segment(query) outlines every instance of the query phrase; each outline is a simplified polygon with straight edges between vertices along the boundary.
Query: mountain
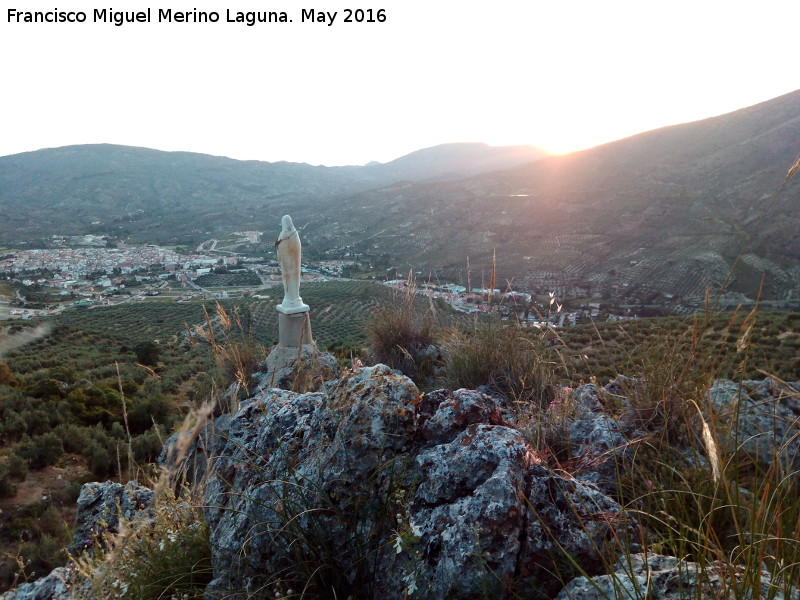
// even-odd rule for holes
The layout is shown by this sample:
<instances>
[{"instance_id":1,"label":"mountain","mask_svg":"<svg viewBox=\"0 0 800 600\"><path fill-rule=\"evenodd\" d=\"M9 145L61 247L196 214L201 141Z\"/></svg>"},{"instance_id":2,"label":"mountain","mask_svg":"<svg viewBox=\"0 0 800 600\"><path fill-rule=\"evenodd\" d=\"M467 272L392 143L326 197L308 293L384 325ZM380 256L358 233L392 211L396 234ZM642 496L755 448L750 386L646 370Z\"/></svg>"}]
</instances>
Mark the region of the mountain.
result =
<instances>
[{"instance_id":1,"label":"mountain","mask_svg":"<svg viewBox=\"0 0 800 600\"><path fill-rule=\"evenodd\" d=\"M526 165L455 181L428 183L405 183L362 192L337 201L335 214L317 216L307 213L307 235L318 236L321 247L359 240L368 251L398 257L398 267L413 267L467 283L466 258L471 257L473 285L487 274L494 248L501 280L510 279L522 287L574 295L602 295L654 300L665 295L698 296L709 286L721 285L750 235L754 236L736 271L733 288L754 298L764 274L763 298L797 298L800 281L800 176L775 194L800 152L800 91L726 115L656 130L570 155L548 157Z\"/></svg>"},{"instance_id":2,"label":"mountain","mask_svg":"<svg viewBox=\"0 0 800 600\"><path fill-rule=\"evenodd\" d=\"M441 145L416 151L385 164L371 164L364 167L365 175L379 180L395 182L408 180L419 181L458 179L486 172L509 168L535 161L548 155L547 151L531 146L508 146L494 147L481 143L455 143Z\"/></svg>"},{"instance_id":3,"label":"mountain","mask_svg":"<svg viewBox=\"0 0 800 600\"><path fill-rule=\"evenodd\" d=\"M334 197L401 180L425 180L460 177L503 166L514 166L541 157L543 152L529 147L491 147L481 144L451 144L423 150L385 164L374 163L364 167L328 167L286 162L243 161L187 152L164 152L143 148L103 144L62 147L0 157L0 238L7 240L23 240L53 235L103 232L142 241L189 243L206 234L239 229L261 229L299 203L323 205Z\"/></svg>"},{"instance_id":4,"label":"mountain","mask_svg":"<svg viewBox=\"0 0 800 600\"><path fill-rule=\"evenodd\" d=\"M775 193L800 152L800 95L799 91L725 115L652 131L573 154L540 158L536 148L492 148L479 144L445 145L419 151L391 162L360 167L313 167L305 164L248 162L188 153L169 153L117 146L78 146L0 157L0 240L21 240L61 233L108 233L136 242L195 244L214 234L244 229L274 230L282 214L290 213L301 228L305 247L334 256L354 251L376 265L416 270L474 285L487 278L493 252L496 248L499 282L512 281L515 286L572 297L599 296L642 302L661 302L670 297L697 297L723 283L741 252L731 289L755 299L763 276L762 299L797 299L800 282L800 176ZM502 164L503 169L450 179ZM467 256L473 269L466 273Z\"/></svg>"},{"instance_id":5,"label":"mountain","mask_svg":"<svg viewBox=\"0 0 800 600\"><path fill-rule=\"evenodd\" d=\"M58 234L101 232L123 236L130 235L143 241L171 241L180 243L219 223L244 225L276 204L284 205L299 197L322 198L365 188L354 177L340 170L290 163L267 163L235 160L185 152L162 152L149 149L110 145L82 145L36 151L0 158L0 237L7 240L21 240ZM275 208L278 219L281 208Z\"/></svg>"}]
</instances>

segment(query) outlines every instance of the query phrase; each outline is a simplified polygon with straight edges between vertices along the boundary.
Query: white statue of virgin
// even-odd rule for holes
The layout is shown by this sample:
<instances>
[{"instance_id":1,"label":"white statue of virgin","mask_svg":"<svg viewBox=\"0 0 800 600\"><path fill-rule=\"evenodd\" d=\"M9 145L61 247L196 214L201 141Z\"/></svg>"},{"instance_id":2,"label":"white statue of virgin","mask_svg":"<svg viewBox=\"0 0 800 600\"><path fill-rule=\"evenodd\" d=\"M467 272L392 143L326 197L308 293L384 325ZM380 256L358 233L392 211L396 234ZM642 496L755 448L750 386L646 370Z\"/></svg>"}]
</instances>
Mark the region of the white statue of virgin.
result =
<instances>
[{"instance_id":1,"label":"white statue of virgin","mask_svg":"<svg viewBox=\"0 0 800 600\"><path fill-rule=\"evenodd\" d=\"M276 307L278 311L284 314L291 314L309 311L309 306L304 304L299 294L301 259L301 240L289 214L281 218L282 230L275 244L280 265L284 288L284 297L282 303Z\"/></svg>"}]
</instances>

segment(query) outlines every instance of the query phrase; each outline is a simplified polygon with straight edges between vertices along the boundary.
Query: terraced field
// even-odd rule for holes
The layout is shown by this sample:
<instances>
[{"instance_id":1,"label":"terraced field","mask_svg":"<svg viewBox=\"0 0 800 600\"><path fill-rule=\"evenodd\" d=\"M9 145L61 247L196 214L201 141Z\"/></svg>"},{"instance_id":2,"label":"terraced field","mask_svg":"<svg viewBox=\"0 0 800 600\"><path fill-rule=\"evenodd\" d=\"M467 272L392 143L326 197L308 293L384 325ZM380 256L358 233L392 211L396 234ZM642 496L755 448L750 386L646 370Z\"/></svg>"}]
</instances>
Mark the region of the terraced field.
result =
<instances>
[{"instance_id":1,"label":"terraced field","mask_svg":"<svg viewBox=\"0 0 800 600\"><path fill-rule=\"evenodd\" d=\"M361 346L367 342L366 327L375 312L396 300L397 292L385 286L367 281L332 281L302 284L301 292L302 298L311 308L312 333L320 348L336 348L346 346ZM251 314L256 339L265 344L271 344L277 341L277 312L274 307L282 300L283 290L280 286L264 291L261 295L268 298L247 300L240 305ZM422 312L430 310L430 305L422 297L414 301ZM448 316L451 312L446 307L437 305L437 310Z\"/></svg>"},{"instance_id":2,"label":"terraced field","mask_svg":"<svg viewBox=\"0 0 800 600\"><path fill-rule=\"evenodd\" d=\"M253 273L226 273L222 274L210 274L199 277L194 282L201 286L209 288L214 287L253 287L260 286L261 282L258 276Z\"/></svg>"},{"instance_id":3,"label":"terraced field","mask_svg":"<svg viewBox=\"0 0 800 600\"><path fill-rule=\"evenodd\" d=\"M569 379L574 383L586 382L595 377L603 383L617 374L637 374L649 365L653 367L670 357L688 356L692 341L693 317L667 317L572 327L558 332L565 345L560 348L570 367ZM744 314L723 313L714 317L702 335L698 335L700 354L706 355L707 372L716 377L731 377L742 375L746 378L762 378L765 372L783 379L793 381L800 379L800 313L762 312L756 315L752 329L748 330L749 324L743 327Z\"/></svg>"}]
</instances>

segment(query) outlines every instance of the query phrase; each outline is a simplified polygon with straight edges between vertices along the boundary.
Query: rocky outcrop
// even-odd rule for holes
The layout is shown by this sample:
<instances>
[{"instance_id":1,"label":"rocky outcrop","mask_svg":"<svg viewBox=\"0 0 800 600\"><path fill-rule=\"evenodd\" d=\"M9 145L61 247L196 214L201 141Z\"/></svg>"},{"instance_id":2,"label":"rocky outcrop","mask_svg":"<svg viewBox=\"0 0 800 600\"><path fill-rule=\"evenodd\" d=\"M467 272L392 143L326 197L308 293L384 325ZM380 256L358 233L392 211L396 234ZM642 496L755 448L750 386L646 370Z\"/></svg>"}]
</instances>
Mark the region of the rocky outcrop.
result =
<instances>
[{"instance_id":1,"label":"rocky outcrop","mask_svg":"<svg viewBox=\"0 0 800 600\"><path fill-rule=\"evenodd\" d=\"M500 399L474 390L440 390L422 395L411 380L381 364L313 385L317 391L302 393L270 386L276 381L292 388L299 380L257 373L251 397L235 401L195 439L189 449L190 481L205 483L205 517L209 524L214 579L207 588L206 599L255 600L275 597L276 590L299 584L318 596L429 600L525 597L564 600L719 597L742 583L734 570L712 563L704 567L669 556L637 554L644 534L614 499L617 474L633 459L631 448L639 434L623 416L633 409L630 397L640 382L619 378L603 389L589 384L572 391L570 411L558 414L557 399L542 418L558 421L568 449L569 471L548 468L513 423L513 411ZM723 380L714 383L708 395L716 424L730 424L730 438L719 441L764 461L785 455L787 463L799 456L800 386L768 380L738 384ZM83 485L78 503L78 529L69 551L76 553L91 546L99 533L117 531L120 519L149 518L153 492L133 481L124 486L107 482ZM0 596L1 600L70 600L68 569L59 568L46 577ZM750 594L798 600L798 594L783 595L780 585L764 573ZM310 366L321 356L313 354L305 359Z\"/></svg>"},{"instance_id":2,"label":"rocky outcrop","mask_svg":"<svg viewBox=\"0 0 800 600\"><path fill-rule=\"evenodd\" d=\"M135 481L131 481L124 485L108 481L87 483L83 485L77 502L77 524L73 540L68 549L71 554L76 555L92 548L103 534L113 534L118 532L120 519L135 520L149 517L154 495L153 491ZM86 600L92 597L86 583L75 576L74 565L71 563L65 567L56 568L47 575L33 582L23 584L5 594L0 594L0 600L73 600L75 587L81 591L76 597Z\"/></svg>"},{"instance_id":3,"label":"rocky outcrop","mask_svg":"<svg viewBox=\"0 0 800 600\"><path fill-rule=\"evenodd\" d=\"M800 385L795 383L783 384L771 379L758 381L745 381L740 384L729 380L717 380L709 390L708 397L718 423L717 431L726 435L720 440L729 452L740 451L744 452L763 465L771 464L777 456L790 470L800 468Z\"/></svg>"},{"instance_id":4,"label":"rocky outcrop","mask_svg":"<svg viewBox=\"0 0 800 600\"><path fill-rule=\"evenodd\" d=\"M315 344L306 344L299 348L292 348L277 346L271 351L264 365L264 370L254 375L253 380L256 385L256 390L275 388L305 392L310 391L318 391L322 386L324 382L338 378L340 374L340 368L334 356L319 351Z\"/></svg>"},{"instance_id":5,"label":"rocky outcrop","mask_svg":"<svg viewBox=\"0 0 800 600\"><path fill-rule=\"evenodd\" d=\"M299 348L288 348L277 346L271 351L261 370L253 374L251 381L252 396L262 395L269 389L276 388L285 390L318 391L326 381L333 380L340 376L341 370L334 356L319 351L315 344L307 344ZM167 439L157 460L158 465L170 472L176 482L184 480L195 486L203 485L207 471L207 459L210 453L211 440L215 426L211 425L194 438L188 441L184 452L179 451L181 432L175 433ZM232 384L221 396L215 404L212 411L213 415L218 418L237 409L242 391L240 384ZM220 423L228 423L227 419L221 419Z\"/></svg>"},{"instance_id":6,"label":"rocky outcrop","mask_svg":"<svg viewBox=\"0 0 800 600\"><path fill-rule=\"evenodd\" d=\"M787 596L782 590L781 584L773 582L768 573L762 572L754 590L752 583L743 584L741 573L737 575L731 575L731 569L723 570L716 562L703 569L696 563L669 556L639 553L626 556L618 560L612 573L591 578L579 577L570 582L557 596L555 600L640 600L645 598L663 600L683 600L687 598L770 598L777 600L800 599L800 594L796 590ZM794 590L794 585L790 583L788 587Z\"/></svg>"},{"instance_id":7,"label":"rocky outcrop","mask_svg":"<svg viewBox=\"0 0 800 600\"><path fill-rule=\"evenodd\" d=\"M0 600L73 600L68 582L69 576L69 570L65 567L60 567L55 569L50 574L33 582L23 584L12 590L4 594L0 594Z\"/></svg>"},{"instance_id":8,"label":"rocky outcrop","mask_svg":"<svg viewBox=\"0 0 800 600\"><path fill-rule=\"evenodd\" d=\"M72 600L72 595L70 591L69 580L70 575L68 567L58 567L57 569L53 569L50 574L30 583L25 583L4 594L0 594L0 600Z\"/></svg>"},{"instance_id":9,"label":"rocky outcrop","mask_svg":"<svg viewBox=\"0 0 800 600\"><path fill-rule=\"evenodd\" d=\"M577 557L587 572L597 574L616 555L618 539L625 537L631 526L616 503L591 484L552 472L543 466L518 431L504 425L497 400L471 390L443 391L422 395L409 379L381 364L328 384L318 393L299 394L278 389L261 390L235 413L217 419L210 448L213 465L206 487L206 517L210 526L215 578L207 590L209 598L267 598L276 577L309 581L320 590L335 586L338 594L366 598L460 598L505 597L512 588L532 598L547 598L561 587L551 572L569 562L565 553Z\"/></svg>"},{"instance_id":10,"label":"rocky outcrop","mask_svg":"<svg viewBox=\"0 0 800 600\"><path fill-rule=\"evenodd\" d=\"M101 483L87 483L83 485L77 502L77 525L73 540L68 549L72 554L77 554L93 545L101 534L117 532L121 517L130 520L144 517L153 500L153 491L135 481L131 481L124 485L108 481Z\"/></svg>"}]
</instances>

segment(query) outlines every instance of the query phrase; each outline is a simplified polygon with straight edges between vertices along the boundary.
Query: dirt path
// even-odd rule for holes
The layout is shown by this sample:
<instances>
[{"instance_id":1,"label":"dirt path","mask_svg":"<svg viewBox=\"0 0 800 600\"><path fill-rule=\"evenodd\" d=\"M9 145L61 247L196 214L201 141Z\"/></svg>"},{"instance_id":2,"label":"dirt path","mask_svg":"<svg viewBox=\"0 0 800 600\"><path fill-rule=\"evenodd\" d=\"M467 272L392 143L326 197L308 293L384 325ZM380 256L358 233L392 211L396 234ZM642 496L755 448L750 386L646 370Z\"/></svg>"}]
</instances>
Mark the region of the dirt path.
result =
<instances>
[{"instance_id":1,"label":"dirt path","mask_svg":"<svg viewBox=\"0 0 800 600\"><path fill-rule=\"evenodd\" d=\"M52 323L44 323L34 327L25 329L17 333L12 334L8 334L6 330L0 331L0 359L9 352L46 336L52 331L53 327Z\"/></svg>"}]
</instances>

